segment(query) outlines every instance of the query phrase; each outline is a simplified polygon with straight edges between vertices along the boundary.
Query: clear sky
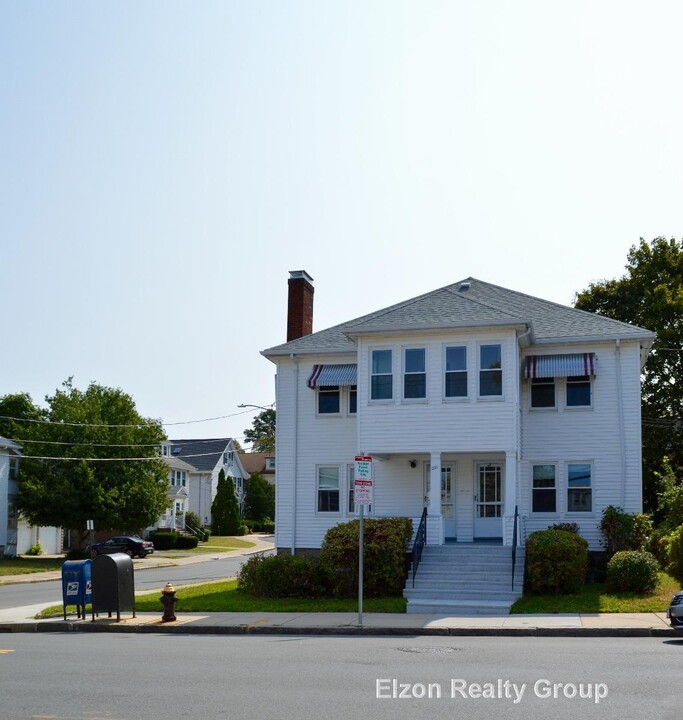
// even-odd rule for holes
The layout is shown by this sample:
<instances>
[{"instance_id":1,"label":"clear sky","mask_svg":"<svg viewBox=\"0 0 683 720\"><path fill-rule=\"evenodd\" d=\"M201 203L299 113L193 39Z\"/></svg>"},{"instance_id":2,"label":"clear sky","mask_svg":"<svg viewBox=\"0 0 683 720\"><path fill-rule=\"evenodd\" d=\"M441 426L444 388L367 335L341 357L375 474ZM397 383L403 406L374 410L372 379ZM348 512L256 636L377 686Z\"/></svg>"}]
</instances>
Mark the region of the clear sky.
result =
<instances>
[{"instance_id":1,"label":"clear sky","mask_svg":"<svg viewBox=\"0 0 683 720\"><path fill-rule=\"evenodd\" d=\"M39 402L71 374L82 388L92 380L129 391L143 414L175 422L236 413L238 403L266 405L274 401L274 367L258 352L285 340L287 271L304 268L315 280L314 329L318 330L470 276L566 304L593 280L622 275L629 245L661 235L681 237L683 210L682 3L669 2L579 1L312 1L295 0L94 2L26 0L0 3L0 276L4 300L0 393L27 391ZM252 414L169 429L170 437L242 436Z\"/></svg>"}]
</instances>

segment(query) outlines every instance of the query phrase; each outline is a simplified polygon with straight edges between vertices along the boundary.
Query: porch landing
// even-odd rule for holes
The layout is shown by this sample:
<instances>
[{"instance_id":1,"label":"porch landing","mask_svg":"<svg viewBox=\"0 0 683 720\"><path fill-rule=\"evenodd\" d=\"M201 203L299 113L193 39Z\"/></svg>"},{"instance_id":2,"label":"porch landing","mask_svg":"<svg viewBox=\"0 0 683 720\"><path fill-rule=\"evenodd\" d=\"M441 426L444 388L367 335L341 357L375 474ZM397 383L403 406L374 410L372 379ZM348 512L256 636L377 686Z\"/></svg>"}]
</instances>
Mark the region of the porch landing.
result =
<instances>
[{"instance_id":1,"label":"porch landing","mask_svg":"<svg viewBox=\"0 0 683 720\"><path fill-rule=\"evenodd\" d=\"M449 544L439 546L425 546L415 579L414 588L411 571L404 593L408 601L406 613L437 613L453 615L508 615L512 605L522 594L525 556L523 547L517 547L514 588L512 584L512 547L497 544L471 543Z\"/></svg>"}]
</instances>

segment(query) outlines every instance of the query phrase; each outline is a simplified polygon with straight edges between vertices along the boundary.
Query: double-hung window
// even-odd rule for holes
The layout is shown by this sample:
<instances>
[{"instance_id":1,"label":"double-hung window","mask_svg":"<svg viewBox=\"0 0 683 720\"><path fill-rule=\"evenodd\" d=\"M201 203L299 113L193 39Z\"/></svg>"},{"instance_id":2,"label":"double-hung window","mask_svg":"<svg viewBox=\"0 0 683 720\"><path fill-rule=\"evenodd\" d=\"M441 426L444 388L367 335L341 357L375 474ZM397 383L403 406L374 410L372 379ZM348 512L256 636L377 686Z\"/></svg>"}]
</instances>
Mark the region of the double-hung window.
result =
<instances>
[{"instance_id":1,"label":"double-hung window","mask_svg":"<svg viewBox=\"0 0 683 720\"><path fill-rule=\"evenodd\" d=\"M483 397L490 396L502 396L502 349L500 344L480 345L480 349L479 395Z\"/></svg>"},{"instance_id":2,"label":"double-hung window","mask_svg":"<svg viewBox=\"0 0 683 720\"><path fill-rule=\"evenodd\" d=\"M324 387L318 387L318 414L340 414L340 390L339 386L332 386Z\"/></svg>"},{"instance_id":3,"label":"double-hung window","mask_svg":"<svg viewBox=\"0 0 683 720\"><path fill-rule=\"evenodd\" d=\"M317 508L318 512L327 513L339 513L340 509L340 470L339 466L319 466L317 470Z\"/></svg>"},{"instance_id":4,"label":"double-hung window","mask_svg":"<svg viewBox=\"0 0 683 720\"><path fill-rule=\"evenodd\" d=\"M393 381L392 358L392 351L388 349L386 350L373 350L371 357L371 381L370 396L371 400L391 400L393 396Z\"/></svg>"},{"instance_id":5,"label":"double-hung window","mask_svg":"<svg viewBox=\"0 0 683 720\"><path fill-rule=\"evenodd\" d=\"M549 464L543 464L541 465L533 465L532 488L532 512L537 513L556 513L556 478L555 465Z\"/></svg>"},{"instance_id":6,"label":"double-hung window","mask_svg":"<svg viewBox=\"0 0 683 720\"><path fill-rule=\"evenodd\" d=\"M404 349L404 399L422 399L426 398L426 352L424 348Z\"/></svg>"},{"instance_id":7,"label":"double-hung window","mask_svg":"<svg viewBox=\"0 0 683 720\"><path fill-rule=\"evenodd\" d=\"M445 348L445 389L444 393L446 398L467 397L467 348L464 346L451 346Z\"/></svg>"},{"instance_id":8,"label":"double-hung window","mask_svg":"<svg viewBox=\"0 0 683 720\"><path fill-rule=\"evenodd\" d=\"M555 379L551 377L549 378L533 378L531 381L531 408L555 408Z\"/></svg>"},{"instance_id":9,"label":"double-hung window","mask_svg":"<svg viewBox=\"0 0 683 720\"><path fill-rule=\"evenodd\" d=\"M586 407L591 405L591 385L590 376L571 376L566 378L566 403L567 407Z\"/></svg>"},{"instance_id":10,"label":"double-hung window","mask_svg":"<svg viewBox=\"0 0 683 720\"><path fill-rule=\"evenodd\" d=\"M567 512L591 512L592 508L592 469L590 464L586 463L567 464Z\"/></svg>"},{"instance_id":11,"label":"double-hung window","mask_svg":"<svg viewBox=\"0 0 683 720\"><path fill-rule=\"evenodd\" d=\"M354 385L349 387L349 405L348 414L357 414L357 386Z\"/></svg>"}]
</instances>

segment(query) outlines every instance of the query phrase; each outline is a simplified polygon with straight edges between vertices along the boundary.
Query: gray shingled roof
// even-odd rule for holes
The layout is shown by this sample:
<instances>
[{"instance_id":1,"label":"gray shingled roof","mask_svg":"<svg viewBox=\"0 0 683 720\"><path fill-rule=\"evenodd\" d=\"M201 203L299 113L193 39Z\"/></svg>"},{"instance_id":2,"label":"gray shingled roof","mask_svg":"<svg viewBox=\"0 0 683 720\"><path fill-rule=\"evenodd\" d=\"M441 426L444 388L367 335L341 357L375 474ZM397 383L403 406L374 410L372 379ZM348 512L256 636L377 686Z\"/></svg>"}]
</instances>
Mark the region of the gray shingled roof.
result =
<instances>
[{"instance_id":1,"label":"gray shingled roof","mask_svg":"<svg viewBox=\"0 0 683 720\"><path fill-rule=\"evenodd\" d=\"M190 465L197 471L212 471L220 460L231 438L217 438L213 439L171 439L172 447L171 451L172 457L181 459Z\"/></svg>"},{"instance_id":2,"label":"gray shingled roof","mask_svg":"<svg viewBox=\"0 0 683 720\"><path fill-rule=\"evenodd\" d=\"M532 326L535 342L551 342L555 340L578 340L592 338L652 338L654 334L645 329L487 283L470 277L464 280L313 334L262 351L265 356L285 355L291 353L330 353L354 351L356 346L348 335L397 330L412 330L445 327L474 327L478 326L528 324ZM464 284L469 284L468 289L461 289Z\"/></svg>"}]
</instances>

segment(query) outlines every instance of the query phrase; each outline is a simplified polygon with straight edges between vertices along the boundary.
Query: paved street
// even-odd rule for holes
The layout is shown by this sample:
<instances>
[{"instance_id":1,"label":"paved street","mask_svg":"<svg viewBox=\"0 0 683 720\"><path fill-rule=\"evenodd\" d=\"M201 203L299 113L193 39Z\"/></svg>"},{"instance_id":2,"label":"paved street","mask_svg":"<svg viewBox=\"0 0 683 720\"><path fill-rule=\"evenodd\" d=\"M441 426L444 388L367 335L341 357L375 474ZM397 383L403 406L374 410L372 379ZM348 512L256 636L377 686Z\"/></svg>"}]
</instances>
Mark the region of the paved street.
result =
<instances>
[{"instance_id":1,"label":"paved street","mask_svg":"<svg viewBox=\"0 0 683 720\"><path fill-rule=\"evenodd\" d=\"M680 673L683 641L648 638L450 638L404 637L382 638L215 636L30 634L0 636L0 662L1 719L10 720L29 718L128 720L248 718L315 720L330 718L486 718L638 720L678 720L680 716ZM576 686L577 697L564 697L564 686L553 689L553 683L567 683L570 696ZM431 691L432 699L418 699L423 686ZM377 679L389 680L381 686L382 699L377 698ZM492 692L496 698L474 697ZM405 700L391 694L407 693Z\"/></svg>"}]
</instances>

